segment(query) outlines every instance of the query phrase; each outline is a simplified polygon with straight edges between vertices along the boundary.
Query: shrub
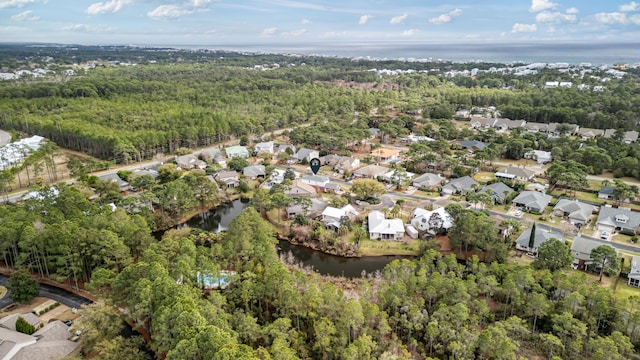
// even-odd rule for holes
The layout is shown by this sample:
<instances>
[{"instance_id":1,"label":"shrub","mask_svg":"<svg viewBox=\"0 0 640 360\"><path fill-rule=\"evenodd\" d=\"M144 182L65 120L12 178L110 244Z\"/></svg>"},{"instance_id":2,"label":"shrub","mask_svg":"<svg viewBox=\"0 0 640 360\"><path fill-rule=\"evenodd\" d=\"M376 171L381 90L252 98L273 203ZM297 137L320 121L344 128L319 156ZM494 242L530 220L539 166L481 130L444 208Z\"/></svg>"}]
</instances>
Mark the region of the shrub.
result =
<instances>
[{"instance_id":1,"label":"shrub","mask_svg":"<svg viewBox=\"0 0 640 360\"><path fill-rule=\"evenodd\" d=\"M36 330L36 328L32 325L27 322L24 318L20 317L16 320L15 328L16 326L16 331L29 335L33 334Z\"/></svg>"}]
</instances>

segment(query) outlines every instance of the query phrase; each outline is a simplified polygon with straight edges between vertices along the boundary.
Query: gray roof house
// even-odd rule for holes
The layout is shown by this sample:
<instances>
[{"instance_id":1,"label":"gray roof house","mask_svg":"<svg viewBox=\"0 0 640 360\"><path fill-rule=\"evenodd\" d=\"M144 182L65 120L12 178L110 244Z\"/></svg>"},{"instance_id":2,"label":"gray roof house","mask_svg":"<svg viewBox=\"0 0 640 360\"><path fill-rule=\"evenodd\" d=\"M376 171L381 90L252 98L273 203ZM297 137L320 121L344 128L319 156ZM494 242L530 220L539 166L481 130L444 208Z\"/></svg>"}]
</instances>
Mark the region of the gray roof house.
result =
<instances>
[{"instance_id":1,"label":"gray roof house","mask_svg":"<svg viewBox=\"0 0 640 360\"><path fill-rule=\"evenodd\" d=\"M445 180L441 175L432 173L426 173L416 177L413 181L413 186L420 189L433 189L441 184Z\"/></svg>"},{"instance_id":2,"label":"gray roof house","mask_svg":"<svg viewBox=\"0 0 640 360\"><path fill-rule=\"evenodd\" d=\"M219 183L223 184L224 185L228 188L235 188L239 186L240 185L239 180L238 173L234 171L220 171L214 175L214 179Z\"/></svg>"},{"instance_id":3,"label":"gray roof house","mask_svg":"<svg viewBox=\"0 0 640 360\"><path fill-rule=\"evenodd\" d=\"M274 143L273 141L269 141L267 142L261 142L256 144L254 148L254 153L258 154L262 152L266 152L270 154L273 154L274 150Z\"/></svg>"},{"instance_id":4,"label":"gray roof house","mask_svg":"<svg viewBox=\"0 0 640 360\"><path fill-rule=\"evenodd\" d=\"M506 118L498 118L492 126L498 130L507 130L517 128L521 128L526 124L526 120L513 120Z\"/></svg>"},{"instance_id":5,"label":"gray roof house","mask_svg":"<svg viewBox=\"0 0 640 360\"><path fill-rule=\"evenodd\" d=\"M288 197L292 198L305 197L314 198L318 196L316 189L312 186L308 184L303 182L299 179L295 179L292 183L284 192Z\"/></svg>"},{"instance_id":6,"label":"gray roof house","mask_svg":"<svg viewBox=\"0 0 640 360\"><path fill-rule=\"evenodd\" d=\"M292 157L301 162L306 160L307 162L314 158L319 158L319 152L316 150L305 148L300 148Z\"/></svg>"},{"instance_id":7,"label":"gray roof house","mask_svg":"<svg viewBox=\"0 0 640 360\"><path fill-rule=\"evenodd\" d=\"M194 155L188 154L189 155L177 156L175 159L177 166L184 170L197 169L205 169L207 165L206 162L199 159Z\"/></svg>"},{"instance_id":8,"label":"gray roof house","mask_svg":"<svg viewBox=\"0 0 640 360\"><path fill-rule=\"evenodd\" d=\"M357 177L368 178L372 178L374 179L378 177L383 175L389 171L389 168L373 164L371 164L358 169L353 171L353 175Z\"/></svg>"},{"instance_id":9,"label":"gray roof house","mask_svg":"<svg viewBox=\"0 0 640 360\"><path fill-rule=\"evenodd\" d=\"M598 198L603 199L613 199L613 195L615 190L615 186L602 186L598 193Z\"/></svg>"},{"instance_id":10,"label":"gray roof house","mask_svg":"<svg viewBox=\"0 0 640 360\"><path fill-rule=\"evenodd\" d=\"M487 192L491 190L490 194L492 198L494 203L500 203L500 204L504 203L509 195L515 191L515 190L501 182L497 182L485 186L479 191L483 192Z\"/></svg>"},{"instance_id":11,"label":"gray roof house","mask_svg":"<svg viewBox=\"0 0 640 360\"><path fill-rule=\"evenodd\" d=\"M585 128L579 128L577 132L578 134L583 140L592 139L596 137L600 137L603 136L605 131L601 129Z\"/></svg>"},{"instance_id":12,"label":"gray roof house","mask_svg":"<svg viewBox=\"0 0 640 360\"><path fill-rule=\"evenodd\" d=\"M202 151L200 156L205 160L207 160L224 167L226 166L226 157L219 148L208 148Z\"/></svg>"},{"instance_id":13,"label":"gray roof house","mask_svg":"<svg viewBox=\"0 0 640 360\"><path fill-rule=\"evenodd\" d=\"M639 137L639 132L637 131L626 131L624 136L623 141L624 143L629 144L637 141Z\"/></svg>"},{"instance_id":14,"label":"gray roof house","mask_svg":"<svg viewBox=\"0 0 640 360\"><path fill-rule=\"evenodd\" d=\"M590 204L584 203L577 200L567 199L560 199L554 207L553 209L556 216L561 216L567 218L572 225L581 226L589 222L592 214L596 206Z\"/></svg>"},{"instance_id":15,"label":"gray roof house","mask_svg":"<svg viewBox=\"0 0 640 360\"><path fill-rule=\"evenodd\" d=\"M31 359L45 360L60 359L74 352L80 345L80 343L68 340L72 335L69 331L69 327L57 319L47 324L31 335L23 334L6 328L0 327L0 359L25 360L33 360Z\"/></svg>"},{"instance_id":16,"label":"gray roof house","mask_svg":"<svg viewBox=\"0 0 640 360\"><path fill-rule=\"evenodd\" d=\"M586 269L586 266L592 263L591 256L591 251L601 245L604 244L595 240L584 238L580 236L576 236L573 240L571 248L571 253L573 254L574 258L573 268L582 270ZM610 246L605 244L603 245Z\"/></svg>"},{"instance_id":17,"label":"gray roof house","mask_svg":"<svg viewBox=\"0 0 640 360\"><path fill-rule=\"evenodd\" d=\"M127 191L131 188L128 182L121 179L117 174L118 173L108 173L101 175L97 176L98 178L99 179L105 181L109 181L117 183L118 187L119 187L121 192Z\"/></svg>"},{"instance_id":18,"label":"gray roof house","mask_svg":"<svg viewBox=\"0 0 640 360\"><path fill-rule=\"evenodd\" d=\"M532 228L531 226L523 231L516 241L516 249L523 251L530 252L536 254L536 257L539 248L543 243L552 238L559 240L562 242L566 241L565 237L559 232L551 232L543 230L538 227L536 227L534 238L534 245L531 249L529 246L529 242L531 234Z\"/></svg>"},{"instance_id":19,"label":"gray roof house","mask_svg":"<svg viewBox=\"0 0 640 360\"><path fill-rule=\"evenodd\" d=\"M605 206L600 209L598 218L596 222L599 231L607 231L611 232L615 230L624 233L634 235L640 233L640 212L631 211L629 208L616 208Z\"/></svg>"},{"instance_id":20,"label":"gray roof house","mask_svg":"<svg viewBox=\"0 0 640 360\"><path fill-rule=\"evenodd\" d=\"M458 145L462 148L473 152L474 151L481 150L487 147L489 144L480 141L474 140L464 140L462 141L458 141Z\"/></svg>"},{"instance_id":21,"label":"gray roof house","mask_svg":"<svg viewBox=\"0 0 640 360\"><path fill-rule=\"evenodd\" d=\"M265 167L264 165L249 165L243 169L243 175L248 178L253 179L260 177L264 178L266 176Z\"/></svg>"},{"instance_id":22,"label":"gray roof house","mask_svg":"<svg viewBox=\"0 0 640 360\"><path fill-rule=\"evenodd\" d=\"M487 129L493 127L493 126L496 121L497 120L493 118L475 117L471 117L470 124L473 128L478 129Z\"/></svg>"},{"instance_id":23,"label":"gray roof house","mask_svg":"<svg viewBox=\"0 0 640 360\"><path fill-rule=\"evenodd\" d=\"M504 179L515 180L513 179L519 180L525 182L531 181L535 175L534 171L523 168L511 166L503 169L495 173L495 177Z\"/></svg>"},{"instance_id":24,"label":"gray roof house","mask_svg":"<svg viewBox=\"0 0 640 360\"><path fill-rule=\"evenodd\" d=\"M542 213L551 200L552 196L540 192L534 191L522 191L517 197L513 199L512 203L517 206L521 206L528 211L534 211Z\"/></svg>"},{"instance_id":25,"label":"gray roof house","mask_svg":"<svg viewBox=\"0 0 640 360\"><path fill-rule=\"evenodd\" d=\"M290 150L291 148L291 153L294 154L296 153L296 148L294 145L288 144L280 144L275 151L276 155L277 153L286 152L288 147Z\"/></svg>"},{"instance_id":26,"label":"gray roof house","mask_svg":"<svg viewBox=\"0 0 640 360\"><path fill-rule=\"evenodd\" d=\"M640 287L640 256L633 256L631 262L631 267L627 277L628 277L628 285L636 287Z\"/></svg>"},{"instance_id":27,"label":"gray roof house","mask_svg":"<svg viewBox=\"0 0 640 360\"><path fill-rule=\"evenodd\" d=\"M442 191L444 194L448 194L465 193L473 190L473 186L479 184L479 183L469 176L464 176L466 177L457 178L450 181L450 182L443 186Z\"/></svg>"}]
</instances>

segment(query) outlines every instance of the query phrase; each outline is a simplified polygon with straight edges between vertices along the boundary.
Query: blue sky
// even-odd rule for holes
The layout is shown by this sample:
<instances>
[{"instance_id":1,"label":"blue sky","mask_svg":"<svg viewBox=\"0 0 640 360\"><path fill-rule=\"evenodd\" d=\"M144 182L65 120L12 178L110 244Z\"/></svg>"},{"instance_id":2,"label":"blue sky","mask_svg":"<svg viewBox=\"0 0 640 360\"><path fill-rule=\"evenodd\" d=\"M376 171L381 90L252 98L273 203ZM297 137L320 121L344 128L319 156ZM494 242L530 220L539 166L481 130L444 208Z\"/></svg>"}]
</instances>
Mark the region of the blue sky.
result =
<instances>
[{"instance_id":1,"label":"blue sky","mask_svg":"<svg viewBox=\"0 0 640 360\"><path fill-rule=\"evenodd\" d=\"M600 0L460 0L439 1L417 0L143 0L0 0L0 41L13 42L43 42L89 44L132 44L141 45L278 44L409 42L429 43L528 42L550 41L557 42L637 42L640 38L640 1Z\"/></svg>"}]
</instances>

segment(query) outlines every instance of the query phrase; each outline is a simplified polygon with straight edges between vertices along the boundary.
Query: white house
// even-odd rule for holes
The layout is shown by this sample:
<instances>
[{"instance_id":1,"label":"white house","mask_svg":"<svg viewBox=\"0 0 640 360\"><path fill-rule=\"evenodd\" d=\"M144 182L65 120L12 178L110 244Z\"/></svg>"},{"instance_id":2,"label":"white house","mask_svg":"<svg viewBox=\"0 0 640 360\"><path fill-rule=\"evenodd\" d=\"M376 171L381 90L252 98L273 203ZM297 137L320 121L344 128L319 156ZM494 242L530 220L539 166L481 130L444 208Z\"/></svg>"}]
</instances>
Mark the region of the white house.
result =
<instances>
[{"instance_id":1,"label":"white house","mask_svg":"<svg viewBox=\"0 0 640 360\"><path fill-rule=\"evenodd\" d=\"M383 213L376 211L369 212L368 219L369 235L370 239L393 240L400 241L403 239L405 230L402 220L397 218L391 219L386 219Z\"/></svg>"},{"instance_id":2,"label":"white house","mask_svg":"<svg viewBox=\"0 0 640 360\"><path fill-rule=\"evenodd\" d=\"M325 208L322 214L322 222L327 226L331 226L336 228L336 229L340 227L340 219L345 216L352 218L359 215L358 211L350 205L346 205L341 208L329 207Z\"/></svg>"},{"instance_id":3,"label":"white house","mask_svg":"<svg viewBox=\"0 0 640 360\"><path fill-rule=\"evenodd\" d=\"M638 287L640 287L640 256L633 256L631 262L631 268L628 274L628 285Z\"/></svg>"},{"instance_id":4,"label":"white house","mask_svg":"<svg viewBox=\"0 0 640 360\"><path fill-rule=\"evenodd\" d=\"M524 156L528 159L534 159L536 160L538 164L546 164L552 161L552 157L551 152L538 150L532 150L524 154Z\"/></svg>"},{"instance_id":5,"label":"white house","mask_svg":"<svg viewBox=\"0 0 640 360\"><path fill-rule=\"evenodd\" d=\"M420 208L416 208L412 219L411 220L411 225L420 231L424 231L432 233L435 233L441 230L447 230L453 226L453 217L446 211L444 207L440 207L440 208L430 211Z\"/></svg>"},{"instance_id":6,"label":"white house","mask_svg":"<svg viewBox=\"0 0 640 360\"><path fill-rule=\"evenodd\" d=\"M254 150L256 154L262 153L265 152L271 154L273 154L274 150L274 143L273 141L270 141L266 142L261 142L255 145Z\"/></svg>"}]
</instances>

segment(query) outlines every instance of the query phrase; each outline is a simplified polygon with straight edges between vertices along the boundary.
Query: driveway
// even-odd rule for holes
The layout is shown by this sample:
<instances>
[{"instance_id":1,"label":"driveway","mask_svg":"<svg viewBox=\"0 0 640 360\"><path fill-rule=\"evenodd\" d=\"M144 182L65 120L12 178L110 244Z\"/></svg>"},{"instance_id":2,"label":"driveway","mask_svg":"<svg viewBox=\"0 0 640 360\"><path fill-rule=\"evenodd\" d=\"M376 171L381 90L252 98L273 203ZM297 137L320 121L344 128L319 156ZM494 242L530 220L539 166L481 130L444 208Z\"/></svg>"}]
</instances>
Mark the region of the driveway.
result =
<instances>
[{"instance_id":1,"label":"driveway","mask_svg":"<svg viewBox=\"0 0 640 360\"><path fill-rule=\"evenodd\" d=\"M11 140L11 135L10 133L3 130L0 130L0 146L3 146L8 144Z\"/></svg>"},{"instance_id":2,"label":"driveway","mask_svg":"<svg viewBox=\"0 0 640 360\"><path fill-rule=\"evenodd\" d=\"M78 308L82 305L92 303L92 301L79 295L70 292L50 285L40 284L39 291L39 296L49 298L72 308ZM13 303L13 301L9 296L9 291L6 296L0 299L0 308L3 308ZM8 286L9 277L5 275L0 275L0 285L4 286Z\"/></svg>"}]
</instances>

